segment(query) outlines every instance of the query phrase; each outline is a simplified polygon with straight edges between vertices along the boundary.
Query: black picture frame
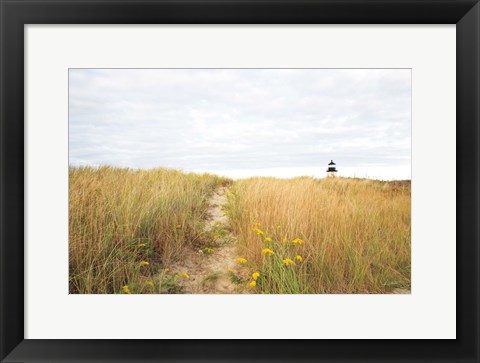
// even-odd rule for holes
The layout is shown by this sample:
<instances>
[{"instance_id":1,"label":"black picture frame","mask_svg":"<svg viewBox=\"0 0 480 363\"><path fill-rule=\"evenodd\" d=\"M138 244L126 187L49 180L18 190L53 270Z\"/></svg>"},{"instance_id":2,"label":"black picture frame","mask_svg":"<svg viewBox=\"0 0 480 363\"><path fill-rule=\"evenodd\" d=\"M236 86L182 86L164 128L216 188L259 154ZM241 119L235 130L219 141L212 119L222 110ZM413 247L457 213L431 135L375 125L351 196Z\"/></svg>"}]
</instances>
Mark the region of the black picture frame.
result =
<instances>
[{"instance_id":1,"label":"black picture frame","mask_svg":"<svg viewBox=\"0 0 480 363\"><path fill-rule=\"evenodd\" d=\"M480 6L477 0L253 0L138 0L44 0L0 0L1 24L1 92L0 222L1 289L0 296L0 360L7 362L87 362L99 361L136 362L166 361L293 362L319 361L326 362L480 362L479 331L479 149L480 27ZM456 122L457 198L457 339L453 340L29 340L24 340L24 179L24 115L24 24L154 24L158 23L224 24L456 24L457 102Z\"/></svg>"}]
</instances>

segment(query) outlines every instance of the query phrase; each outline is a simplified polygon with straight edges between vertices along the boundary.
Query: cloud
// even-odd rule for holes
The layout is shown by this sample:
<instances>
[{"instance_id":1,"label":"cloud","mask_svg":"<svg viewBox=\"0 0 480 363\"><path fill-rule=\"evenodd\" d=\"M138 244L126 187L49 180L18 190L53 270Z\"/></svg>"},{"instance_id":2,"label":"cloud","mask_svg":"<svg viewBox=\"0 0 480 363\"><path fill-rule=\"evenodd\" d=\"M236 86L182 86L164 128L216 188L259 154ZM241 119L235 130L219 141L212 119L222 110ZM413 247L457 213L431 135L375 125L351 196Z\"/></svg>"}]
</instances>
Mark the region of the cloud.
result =
<instances>
[{"instance_id":1,"label":"cloud","mask_svg":"<svg viewBox=\"0 0 480 363\"><path fill-rule=\"evenodd\" d=\"M332 69L117 69L106 70L85 69L71 69L69 73L69 105L70 165L108 165L138 168L150 168L162 166L236 176L270 175L279 176L311 175L324 176L326 164L332 159L336 161L341 174L348 176L361 176L368 169L368 176L382 178L410 178L411 108L411 70L399 69L372 70Z\"/></svg>"}]
</instances>

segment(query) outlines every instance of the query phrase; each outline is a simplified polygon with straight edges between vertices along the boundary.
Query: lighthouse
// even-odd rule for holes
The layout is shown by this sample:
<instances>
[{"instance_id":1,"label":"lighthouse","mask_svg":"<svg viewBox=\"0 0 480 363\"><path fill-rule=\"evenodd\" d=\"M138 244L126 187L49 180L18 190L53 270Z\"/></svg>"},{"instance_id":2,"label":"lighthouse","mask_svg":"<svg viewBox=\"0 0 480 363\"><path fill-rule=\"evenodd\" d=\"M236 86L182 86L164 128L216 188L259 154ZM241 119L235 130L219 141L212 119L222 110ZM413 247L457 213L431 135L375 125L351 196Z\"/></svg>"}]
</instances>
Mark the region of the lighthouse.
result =
<instances>
[{"instance_id":1,"label":"lighthouse","mask_svg":"<svg viewBox=\"0 0 480 363\"><path fill-rule=\"evenodd\" d=\"M333 161L332 159L331 161L328 165L327 171L327 175L330 177L334 177L336 172L337 172L336 165Z\"/></svg>"}]
</instances>

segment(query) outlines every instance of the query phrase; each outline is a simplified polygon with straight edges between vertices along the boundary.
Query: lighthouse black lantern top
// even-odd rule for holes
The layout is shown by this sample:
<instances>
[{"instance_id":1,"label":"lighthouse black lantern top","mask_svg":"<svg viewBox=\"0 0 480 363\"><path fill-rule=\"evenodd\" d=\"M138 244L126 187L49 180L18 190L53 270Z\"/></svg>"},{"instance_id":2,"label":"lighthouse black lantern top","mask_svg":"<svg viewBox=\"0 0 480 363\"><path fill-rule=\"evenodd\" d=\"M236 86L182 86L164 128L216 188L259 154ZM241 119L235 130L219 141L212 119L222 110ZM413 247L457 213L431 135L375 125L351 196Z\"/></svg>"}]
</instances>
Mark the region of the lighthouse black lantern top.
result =
<instances>
[{"instance_id":1,"label":"lighthouse black lantern top","mask_svg":"<svg viewBox=\"0 0 480 363\"><path fill-rule=\"evenodd\" d=\"M333 173L337 172L336 165L333 161L332 159L331 161L328 165L327 172L330 174L328 175L333 175Z\"/></svg>"}]
</instances>

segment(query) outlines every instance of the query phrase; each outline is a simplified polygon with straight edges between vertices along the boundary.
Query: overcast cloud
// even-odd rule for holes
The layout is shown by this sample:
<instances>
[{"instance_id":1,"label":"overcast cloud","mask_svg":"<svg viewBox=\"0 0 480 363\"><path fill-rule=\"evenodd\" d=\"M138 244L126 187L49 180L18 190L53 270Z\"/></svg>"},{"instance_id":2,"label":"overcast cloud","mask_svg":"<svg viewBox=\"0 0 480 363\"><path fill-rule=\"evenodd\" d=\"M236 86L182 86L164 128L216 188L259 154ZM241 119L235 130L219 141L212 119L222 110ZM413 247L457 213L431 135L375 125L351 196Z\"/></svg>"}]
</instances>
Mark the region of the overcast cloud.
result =
<instances>
[{"instance_id":1,"label":"overcast cloud","mask_svg":"<svg viewBox=\"0 0 480 363\"><path fill-rule=\"evenodd\" d=\"M333 159L337 164L339 175L388 179L410 179L411 129L411 70L340 70L336 69L262 70L203 69L183 70L150 69L137 70L117 69L111 70L71 69L69 73L69 151L70 165L107 165L137 168L167 167L199 172L210 172L233 177L245 177L259 175L286 177L305 175L323 177L328 163Z\"/></svg>"}]
</instances>

